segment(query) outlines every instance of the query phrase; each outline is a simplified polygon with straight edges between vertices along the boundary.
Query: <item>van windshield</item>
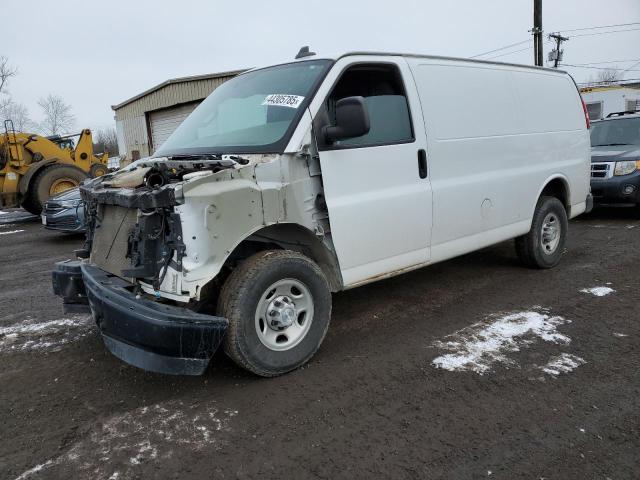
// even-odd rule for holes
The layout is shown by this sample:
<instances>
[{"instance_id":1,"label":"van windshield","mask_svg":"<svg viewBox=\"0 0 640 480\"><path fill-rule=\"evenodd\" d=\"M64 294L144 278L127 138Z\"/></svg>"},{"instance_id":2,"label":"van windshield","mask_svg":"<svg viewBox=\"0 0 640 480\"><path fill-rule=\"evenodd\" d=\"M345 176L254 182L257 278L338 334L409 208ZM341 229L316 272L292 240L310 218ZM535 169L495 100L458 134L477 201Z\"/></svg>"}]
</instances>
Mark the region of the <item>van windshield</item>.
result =
<instances>
[{"instance_id":1,"label":"van windshield","mask_svg":"<svg viewBox=\"0 0 640 480\"><path fill-rule=\"evenodd\" d=\"M330 64L330 60L313 60L271 67L246 73L232 79L217 88L196 108L155 153L155 157L166 156L223 153L277 153L283 151L298 121L320 81L324 78Z\"/></svg>"},{"instance_id":2,"label":"van windshield","mask_svg":"<svg viewBox=\"0 0 640 480\"><path fill-rule=\"evenodd\" d=\"M591 128L591 145L595 146L636 145L640 145L640 117L634 117L634 118L607 120L592 123Z\"/></svg>"}]
</instances>

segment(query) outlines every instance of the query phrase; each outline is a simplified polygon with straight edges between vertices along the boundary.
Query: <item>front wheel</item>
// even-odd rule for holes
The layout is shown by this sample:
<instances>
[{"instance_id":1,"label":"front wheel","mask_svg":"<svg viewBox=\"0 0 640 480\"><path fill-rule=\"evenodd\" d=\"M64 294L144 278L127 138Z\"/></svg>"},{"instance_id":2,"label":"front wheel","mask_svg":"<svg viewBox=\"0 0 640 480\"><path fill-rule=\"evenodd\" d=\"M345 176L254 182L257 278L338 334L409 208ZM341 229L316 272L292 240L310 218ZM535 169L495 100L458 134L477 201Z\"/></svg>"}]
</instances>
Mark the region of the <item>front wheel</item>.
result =
<instances>
[{"instance_id":1,"label":"front wheel","mask_svg":"<svg viewBox=\"0 0 640 480\"><path fill-rule=\"evenodd\" d=\"M526 234L515 239L517 255L524 265L533 268L546 269L551 268L558 264L562 255L565 246L568 227L568 222L565 208L561 201L554 197L543 196L539 200L535 210L530 231Z\"/></svg>"},{"instance_id":2,"label":"front wheel","mask_svg":"<svg viewBox=\"0 0 640 480\"><path fill-rule=\"evenodd\" d=\"M298 252L273 250L258 253L247 259L233 271L223 286L218 302L218 314L228 319L229 325L224 346L226 354L240 366L260 376L271 377L283 374L304 365L318 349L328 329L331 313L331 295L327 281L321 269L311 260Z\"/></svg>"}]
</instances>

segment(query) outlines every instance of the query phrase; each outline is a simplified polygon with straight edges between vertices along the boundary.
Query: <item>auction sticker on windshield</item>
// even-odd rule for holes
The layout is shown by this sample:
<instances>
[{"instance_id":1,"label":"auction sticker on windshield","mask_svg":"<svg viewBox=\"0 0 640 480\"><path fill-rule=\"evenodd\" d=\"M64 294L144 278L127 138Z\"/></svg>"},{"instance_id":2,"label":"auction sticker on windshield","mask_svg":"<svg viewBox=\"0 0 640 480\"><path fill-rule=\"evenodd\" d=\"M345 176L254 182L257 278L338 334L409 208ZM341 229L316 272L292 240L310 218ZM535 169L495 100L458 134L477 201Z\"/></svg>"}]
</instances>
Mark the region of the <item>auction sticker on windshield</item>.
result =
<instances>
[{"instance_id":1,"label":"auction sticker on windshield","mask_svg":"<svg viewBox=\"0 0 640 480\"><path fill-rule=\"evenodd\" d=\"M287 107L294 108L298 108L300 104L301 104L305 97L303 96L284 94L269 94L265 99L262 105Z\"/></svg>"}]
</instances>

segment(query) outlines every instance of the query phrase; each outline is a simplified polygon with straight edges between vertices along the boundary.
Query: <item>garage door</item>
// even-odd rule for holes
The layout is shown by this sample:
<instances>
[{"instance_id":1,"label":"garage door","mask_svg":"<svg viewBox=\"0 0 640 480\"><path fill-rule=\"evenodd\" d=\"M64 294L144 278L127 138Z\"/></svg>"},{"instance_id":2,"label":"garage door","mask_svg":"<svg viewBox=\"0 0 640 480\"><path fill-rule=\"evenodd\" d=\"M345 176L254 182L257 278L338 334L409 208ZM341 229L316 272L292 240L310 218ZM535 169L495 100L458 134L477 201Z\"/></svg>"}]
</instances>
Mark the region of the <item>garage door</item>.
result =
<instances>
[{"instance_id":1,"label":"garage door","mask_svg":"<svg viewBox=\"0 0 640 480\"><path fill-rule=\"evenodd\" d=\"M191 112L195 109L199 102L197 102L152 112L150 114L150 122L152 145L152 153L156 151Z\"/></svg>"}]
</instances>

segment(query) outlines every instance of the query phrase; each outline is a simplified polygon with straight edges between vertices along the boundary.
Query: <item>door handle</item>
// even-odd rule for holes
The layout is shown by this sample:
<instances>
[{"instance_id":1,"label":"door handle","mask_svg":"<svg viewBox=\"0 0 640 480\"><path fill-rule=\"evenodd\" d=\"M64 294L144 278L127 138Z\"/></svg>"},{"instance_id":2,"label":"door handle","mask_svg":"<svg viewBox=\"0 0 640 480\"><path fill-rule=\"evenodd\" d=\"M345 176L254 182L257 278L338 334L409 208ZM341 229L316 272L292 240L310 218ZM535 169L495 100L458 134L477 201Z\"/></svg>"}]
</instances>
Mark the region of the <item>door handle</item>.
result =
<instances>
[{"instance_id":1,"label":"door handle","mask_svg":"<svg viewBox=\"0 0 640 480\"><path fill-rule=\"evenodd\" d=\"M419 177L422 179L426 178L428 174L427 159L426 151L423 149L419 149L418 152L418 165Z\"/></svg>"}]
</instances>

